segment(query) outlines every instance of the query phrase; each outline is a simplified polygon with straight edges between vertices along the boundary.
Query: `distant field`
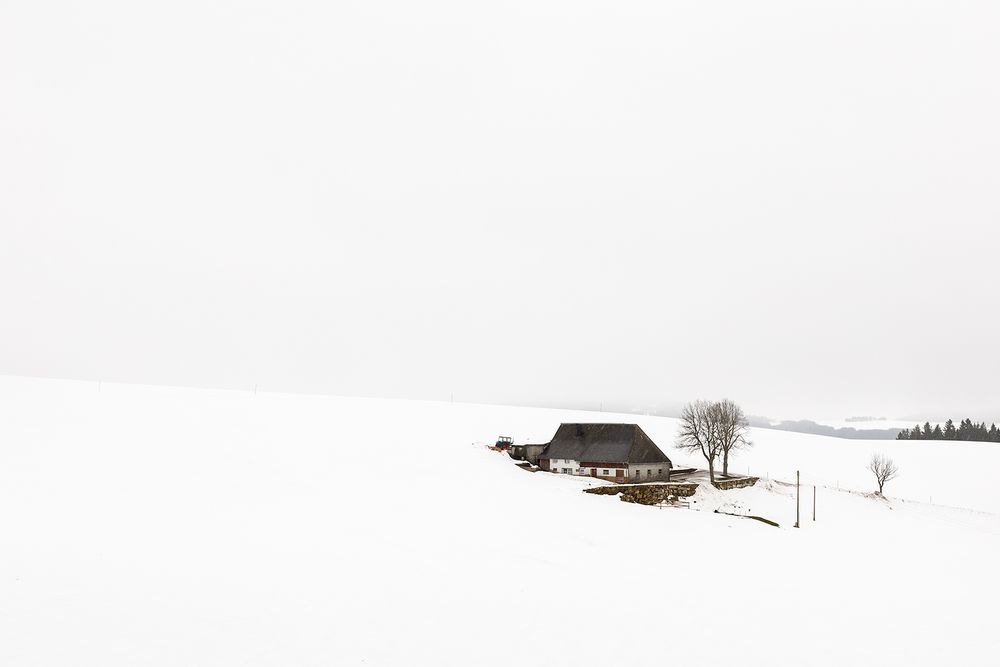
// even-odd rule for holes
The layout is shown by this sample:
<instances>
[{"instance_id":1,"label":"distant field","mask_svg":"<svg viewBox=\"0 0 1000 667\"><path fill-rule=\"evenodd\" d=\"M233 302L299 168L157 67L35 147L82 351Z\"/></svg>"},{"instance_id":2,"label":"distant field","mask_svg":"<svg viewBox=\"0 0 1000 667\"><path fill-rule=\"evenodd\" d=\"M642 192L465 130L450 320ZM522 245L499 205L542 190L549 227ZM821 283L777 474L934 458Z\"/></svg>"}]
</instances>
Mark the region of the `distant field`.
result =
<instances>
[{"instance_id":1,"label":"distant field","mask_svg":"<svg viewBox=\"0 0 1000 667\"><path fill-rule=\"evenodd\" d=\"M872 429L908 429L913 427L916 422L904 420L882 420L860 421L836 420L814 420L818 423L836 428L854 428L859 430Z\"/></svg>"}]
</instances>

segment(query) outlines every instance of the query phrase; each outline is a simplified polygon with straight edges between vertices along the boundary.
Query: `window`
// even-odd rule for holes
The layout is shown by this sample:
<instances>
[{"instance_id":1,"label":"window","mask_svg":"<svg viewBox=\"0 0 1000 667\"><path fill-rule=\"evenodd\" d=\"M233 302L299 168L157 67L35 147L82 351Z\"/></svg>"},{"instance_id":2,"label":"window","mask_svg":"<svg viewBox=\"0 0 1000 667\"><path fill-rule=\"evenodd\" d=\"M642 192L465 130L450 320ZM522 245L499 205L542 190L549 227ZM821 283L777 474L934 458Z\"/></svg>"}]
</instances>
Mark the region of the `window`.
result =
<instances>
[{"instance_id":1,"label":"window","mask_svg":"<svg viewBox=\"0 0 1000 667\"><path fill-rule=\"evenodd\" d=\"M647 469L646 471L646 475L647 477L651 476L652 472L652 469Z\"/></svg>"},{"instance_id":2,"label":"window","mask_svg":"<svg viewBox=\"0 0 1000 667\"><path fill-rule=\"evenodd\" d=\"M606 469L602 469L602 475L606 475L605 476L609 475L609 471Z\"/></svg>"},{"instance_id":3,"label":"window","mask_svg":"<svg viewBox=\"0 0 1000 667\"><path fill-rule=\"evenodd\" d=\"M657 475L661 475L663 474L663 470L662 469L658 469Z\"/></svg>"},{"instance_id":4,"label":"window","mask_svg":"<svg viewBox=\"0 0 1000 667\"><path fill-rule=\"evenodd\" d=\"M635 475L634 475L637 479L640 475L640 471L638 469L634 471L635 473Z\"/></svg>"}]
</instances>

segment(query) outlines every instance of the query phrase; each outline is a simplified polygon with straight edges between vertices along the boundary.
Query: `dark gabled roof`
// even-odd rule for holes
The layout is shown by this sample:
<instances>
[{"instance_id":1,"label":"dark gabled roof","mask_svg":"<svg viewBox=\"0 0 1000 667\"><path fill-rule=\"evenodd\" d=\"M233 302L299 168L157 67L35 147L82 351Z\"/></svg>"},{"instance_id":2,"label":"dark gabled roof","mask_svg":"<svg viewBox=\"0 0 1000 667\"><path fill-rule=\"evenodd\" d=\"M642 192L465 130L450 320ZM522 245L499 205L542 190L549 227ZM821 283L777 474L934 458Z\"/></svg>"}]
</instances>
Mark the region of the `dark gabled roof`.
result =
<instances>
[{"instance_id":1,"label":"dark gabled roof","mask_svg":"<svg viewBox=\"0 0 1000 667\"><path fill-rule=\"evenodd\" d=\"M579 461L606 463L648 463L671 462L668 458L644 432L637 424L607 424L585 423L583 424L561 424L553 438L542 453L540 458L553 459L567 459Z\"/></svg>"}]
</instances>

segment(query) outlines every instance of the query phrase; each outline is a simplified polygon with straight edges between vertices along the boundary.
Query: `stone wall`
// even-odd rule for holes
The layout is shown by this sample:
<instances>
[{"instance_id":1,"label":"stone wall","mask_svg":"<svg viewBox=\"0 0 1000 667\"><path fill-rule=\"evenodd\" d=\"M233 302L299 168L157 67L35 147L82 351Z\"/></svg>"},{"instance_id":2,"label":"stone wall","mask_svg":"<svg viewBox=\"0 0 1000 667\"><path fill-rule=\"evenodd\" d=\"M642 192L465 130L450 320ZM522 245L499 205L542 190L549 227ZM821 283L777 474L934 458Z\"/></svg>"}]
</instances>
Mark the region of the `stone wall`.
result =
<instances>
[{"instance_id":1,"label":"stone wall","mask_svg":"<svg viewBox=\"0 0 1000 667\"><path fill-rule=\"evenodd\" d=\"M760 479L756 477L740 477L724 480L716 480L713 485L720 490L727 490L752 486Z\"/></svg>"},{"instance_id":2,"label":"stone wall","mask_svg":"<svg viewBox=\"0 0 1000 667\"><path fill-rule=\"evenodd\" d=\"M628 485L600 486L584 489L584 492L601 495L621 495L620 499L625 502L629 502L647 505L655 505L667 501L672 498L693 496L696 491L698 484L685 482L674 482L672 483L659 483Z\"/></svg>"}]
</instances>

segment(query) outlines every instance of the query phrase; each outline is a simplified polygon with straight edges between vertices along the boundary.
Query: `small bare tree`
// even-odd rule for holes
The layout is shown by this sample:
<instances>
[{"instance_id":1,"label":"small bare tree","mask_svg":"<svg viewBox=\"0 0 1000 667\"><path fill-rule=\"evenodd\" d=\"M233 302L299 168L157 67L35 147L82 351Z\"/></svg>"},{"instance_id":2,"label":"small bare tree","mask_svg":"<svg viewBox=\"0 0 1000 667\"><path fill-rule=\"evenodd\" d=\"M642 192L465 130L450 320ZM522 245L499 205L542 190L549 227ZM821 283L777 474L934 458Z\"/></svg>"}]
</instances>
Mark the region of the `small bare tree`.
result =
<instances>
[{"instance_id":1,"label":"small bare tree","mask_svg":"<svg viewBox=\"0 0 1000 667\"><path fill-rule=\"evenodd\" d=\"M676 448L693 452L700 452L708 462L711 482L714 482L714 467L721 451L720 440L717 430L718 427L715 416L714 404L701 400L684 405L680 418L680 427L676 442Z\"/></svg>"},{"instance_id":2,"label":"small bare tree","mask_svg":"<svg viewBox=\"0 0 1000 667\"><path fill-rule=\"evenodd\" d=\"M869 469L875 476L878 486L878 494L882 495L884 484L898 475L899 469L892 460L884 455L873 453L869 465Z\"/></svg>"},{"instance_id":3,"label":"small bare tree","mask_svg":"<svg viewBox=\"0 0 1000 667\"><path fill-rule=\"evenodd\" d=\"M724 399L711 405L712 418L715 423L715 431L719 439L719 447L721 452L723 467L723 476L728 476L728 460L731 452L752 446L752 443L749 439L749 423L742 409L734 402L728 399Z\"/></svg>"}]
</instances>

